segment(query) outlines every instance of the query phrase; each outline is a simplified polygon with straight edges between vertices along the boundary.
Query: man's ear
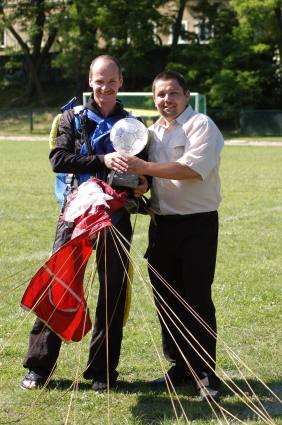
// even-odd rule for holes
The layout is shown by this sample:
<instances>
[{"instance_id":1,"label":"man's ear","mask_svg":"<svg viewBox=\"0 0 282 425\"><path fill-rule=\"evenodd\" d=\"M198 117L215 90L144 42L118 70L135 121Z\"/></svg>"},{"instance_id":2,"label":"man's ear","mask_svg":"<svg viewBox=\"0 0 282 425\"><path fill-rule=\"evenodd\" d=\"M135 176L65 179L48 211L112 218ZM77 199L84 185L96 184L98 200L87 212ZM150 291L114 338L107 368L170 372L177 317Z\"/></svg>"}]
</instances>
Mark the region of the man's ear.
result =
<instances>
[{"instance_id":1,"label":"man's ear","mask_svg":"<svg viewBox=\"0 0 282 425\"><path fill-rule=\"evenodd\" d=\"M189 102L190 96L190 92L191 91L187 90L186 94L185 94L187 98L187 104Z\"/></svg>"}]
</instances>

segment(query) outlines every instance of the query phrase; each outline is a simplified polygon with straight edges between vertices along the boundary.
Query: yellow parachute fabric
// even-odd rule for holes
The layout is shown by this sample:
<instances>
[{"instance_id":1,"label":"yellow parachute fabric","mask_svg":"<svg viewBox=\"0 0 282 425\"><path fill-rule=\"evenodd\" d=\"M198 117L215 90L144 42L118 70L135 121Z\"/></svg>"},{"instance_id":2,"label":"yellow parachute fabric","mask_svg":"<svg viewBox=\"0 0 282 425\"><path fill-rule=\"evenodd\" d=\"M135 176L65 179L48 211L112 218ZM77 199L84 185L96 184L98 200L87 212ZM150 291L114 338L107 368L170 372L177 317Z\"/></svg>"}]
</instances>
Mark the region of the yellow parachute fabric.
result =
<instances>
[{"instance_id":1,"label":"yellow parachute fabric","mask_svg":"<svg viewBox=\"0 0 282 425\"><path fill-rule=\"evenodd\" d=\"M49 146L51 150L54 149L56 142L57 133L60 120L62 113L59 113L54 119L52 123L52 124L49 136Z\"/></svg>"},{"instance_id":2,"label":"yellow parachute fabric","mask_svg":"<svg viewBox=\"0 0 282 425\"><path fill-rule=\"evenodd\" d=\"M126 325L129 315L130 308L131 304L132 286L133 276L133 268L132 263L133 262L129 261L129 265L127 274L128 274L126 285L126 297L124 310L123 325L124 326Z\"/></svg>"}]
</instances>

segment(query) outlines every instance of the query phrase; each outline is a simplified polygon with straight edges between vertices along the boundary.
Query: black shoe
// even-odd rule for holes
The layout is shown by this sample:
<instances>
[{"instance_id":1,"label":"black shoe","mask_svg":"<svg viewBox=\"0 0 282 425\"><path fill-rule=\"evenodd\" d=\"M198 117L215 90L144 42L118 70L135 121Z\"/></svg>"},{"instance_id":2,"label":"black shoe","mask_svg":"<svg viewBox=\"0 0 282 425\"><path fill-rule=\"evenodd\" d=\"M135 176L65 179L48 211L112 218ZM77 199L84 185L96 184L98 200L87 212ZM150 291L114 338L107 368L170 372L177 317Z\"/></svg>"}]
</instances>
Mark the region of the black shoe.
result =
<instances>
[{"instance_id":1,"label":"black shoe","mask_svg":"<svg viewBox=\"0 0 282 425\"><path fill-rule=\"evenodd\" d=\"M32 389L36 389L42 387L46 383L47 379L46 377L42 376L31 370L24 376L24 377L21 383L21 388L30 390Z\"/></svg>"},{"instance_id":2,"label":"black shoe","mask_svg":"<svg viewBox=\"0 0 282 425\"><path fill-rule=\"evenodd\" d=\"M101 392L106 391L109 387L109 389L113 387L114 386L116 382L110 382L108 387L108 385L107 382L105 382L93 380L92 383L92 390L96 391L97 392Z\"/></svg>"},{"instance_id":3,"label":"black shoe","mask_svg":"<svg viewBox=\"0 0 282 425\"><path fill-rule=\"evenodd\" d=\"M206 372L202 372L201 375L200 380L196 383L196 387L199 393L200 397L202 401L211 401L220 402L220 390L219 392L220 380L216 376L212 375L210 375Z\"/></svg>"},{"instance_id":4,"label":"black shoe","mask_svg":"<svg viewBox=\"0 0 282 425\"><path fill-rule=\"evenodd\" d=\"M192 378L189 372L180 368L175 365L168 370L164 376L153 381L150 382L153 386L161 388L161 387L165 387L168 385L173 386L177 386L186 384L191 381Z\"/></svg>"}]
</instances>

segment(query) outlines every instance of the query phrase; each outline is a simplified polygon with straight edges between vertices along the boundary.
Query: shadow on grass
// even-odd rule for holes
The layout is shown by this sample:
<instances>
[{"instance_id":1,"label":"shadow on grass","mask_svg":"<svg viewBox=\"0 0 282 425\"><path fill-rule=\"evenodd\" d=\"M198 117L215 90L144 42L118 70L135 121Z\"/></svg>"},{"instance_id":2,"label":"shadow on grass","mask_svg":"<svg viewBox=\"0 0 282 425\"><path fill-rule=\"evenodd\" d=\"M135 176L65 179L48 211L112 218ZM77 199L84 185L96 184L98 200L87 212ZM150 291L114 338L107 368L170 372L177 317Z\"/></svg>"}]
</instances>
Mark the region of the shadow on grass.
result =
<instances>
[{"instance_id":1,"label":"shadow on grass","mask_svg":"<svg viewBox=\"0 0 282 425\"><path fill-rule=\"evenodd\" d=\"M176 418L169 393L165 390L159 391L154 390L150 384L146 384L147 393L141 389L145 385L142 383L137 392L141 393L138 397L138 401L132 410L133 415L139 420L140 425L155 425L162 424L164 420L175 420ZM189 421L201 419L207 421L216 417L207 402L201 401L196 391L192 385L185 385L177 389L177 395L184 411ZM223 385L220 405L236 417L242 421L255 421L259 420L258 415L254 412L237 396L229 389ZM265 388L262 384L255 380L249 380L248 382L268 413L273 418L282 417L282 405ZM252 401L261 411L262 407L252 394L249 388L243 380L235 379L234 382ZM282 397L282 381L277 380L265 383L278 397ZM183 417L183 413L180 405L175 396L173 396L175 407L178 417ZM221 415L218 407L214 405L213 406L220 418Z\"/></svg>"},{"instance_id":2,"label":"shadow on grass","mask_svg":"<svg viewBox=\"0 0 282 425\"><path fill-rule=\"evenodd\" d=\"M52 378L47 388L51 390L65 391L70 390L73 388L74 382L73 380L67 379L54 379ZM83 381L84 382L79 381L79 391L86 391L91 390L91 381L87 382Z\"/></svg>"},{"instance_id":3,"label":"shadow on grass","mask_svg":"<svg viewBox=\"0 0 282 425\"><path fill-rule=\"evenodd\" d=\"M134 382L118 381L117 386L111 390L111 393L135 394L137 398L137 403L130 410L140 425L162 425L164 420L175 420L175 415L170 396L166 389L157 389L148 381L139 380ZM208 403L201 401L195 389L191 383L177 388L177 395L182 407L190 421L201 419L207 421L215 417ZM223 385L221 393L221 406L242 421L255 421L259 420L258 416L237 396L234 395L231 390ZM269 414L273 418L282 417L282 405L265 388L262 384L255 380L248 380L249 384ZM52 380L47 388L64 391L68 390L72 385L73 381L66 379L61 380ZM262 410L262 408L252 395L250 389L243 380L238 379L234 379L234 383ZM273 380L265 383L280 399L282 395L282 380ZM91 391L91 382L79 382L79 391ZM175 408L178 416L183 416L182 408L174 395ZM214 406L216 412L220 415L218 408Z\"/></svg>"}]
</instances>

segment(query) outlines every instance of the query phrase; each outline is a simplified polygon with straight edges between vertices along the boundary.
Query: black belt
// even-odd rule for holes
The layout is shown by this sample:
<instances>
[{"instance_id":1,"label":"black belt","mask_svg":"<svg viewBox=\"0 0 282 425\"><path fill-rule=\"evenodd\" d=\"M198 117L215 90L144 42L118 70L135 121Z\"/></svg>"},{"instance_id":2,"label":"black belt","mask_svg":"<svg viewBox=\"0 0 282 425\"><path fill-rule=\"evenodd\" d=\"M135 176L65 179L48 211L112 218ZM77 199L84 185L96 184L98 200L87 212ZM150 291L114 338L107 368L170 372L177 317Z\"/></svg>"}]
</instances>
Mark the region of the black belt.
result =
<instances>
[{"instance_id":1,"label":"black belt","mask_svg":"<svg viewBox=\"0 0 282 425\"><path fill-rule=\"evenodd\" d=\"M205 212L189 214L185 214L181 215L182 214L168 215L159 215L155 214L155 218L157 223L166 222L172 222L191 221L202 218L207 217L217 216L217 211L208 211L210 212Z\"/></svg>"}]
</instances>

